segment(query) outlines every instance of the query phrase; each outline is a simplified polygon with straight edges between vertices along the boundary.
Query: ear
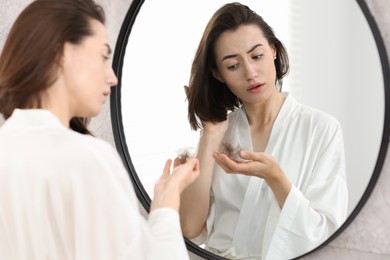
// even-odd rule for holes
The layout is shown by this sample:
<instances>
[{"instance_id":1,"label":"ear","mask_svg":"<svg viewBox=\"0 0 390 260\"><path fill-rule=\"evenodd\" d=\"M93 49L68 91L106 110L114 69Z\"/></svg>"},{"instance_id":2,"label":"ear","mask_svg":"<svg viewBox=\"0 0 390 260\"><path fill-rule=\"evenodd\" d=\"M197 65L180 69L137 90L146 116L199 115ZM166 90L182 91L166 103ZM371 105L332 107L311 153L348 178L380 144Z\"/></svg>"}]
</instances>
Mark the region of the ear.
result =
<instances>
[{"instance_id":1,"label":"ear","mask_svg":"<svg viewBox=\"0 0 390 260\"><path fill-rule=\"evenodd\" d=\"M271 47L272 54L274 58L275 60L277 56L277 50L275 45L273 44L269 47Z\"/></svg>"},{"instance_id":2,"label":"ear","mask_svg":"<svg viewBox=\"0 0 390 260\"><path fill-rule=\"evenodd\" d=\"M223 83L224 83L224 81L220 75L219 72L214 69L212 69L212 73L214 78Z\"/></svg>"},{"instance_id":3,"label":"ear","mask_svg":"<svg viewBox=\"0 0 390 260\"><path fill-rule=\"evenodd\" d=\"M70 62L71 52L71 45L69 43L65 42L63 48L62 54L60 58L59 67L59 68L63 68Z\"/></svg>"},{"instance_id":4,"label":"ear","mask_svg":"<svg viewBox=\"0 0 390 260\"><path fill-rule=\"evenodd\" d=\"M66 72L66 68L67 68L72 65L72 61L73 45L67 42L65 42L63 46L62 54L60 56L58 61L57 72L56 70L57 76L58 77L60 77L65 70Z\"/></svg>"}]
</instances>

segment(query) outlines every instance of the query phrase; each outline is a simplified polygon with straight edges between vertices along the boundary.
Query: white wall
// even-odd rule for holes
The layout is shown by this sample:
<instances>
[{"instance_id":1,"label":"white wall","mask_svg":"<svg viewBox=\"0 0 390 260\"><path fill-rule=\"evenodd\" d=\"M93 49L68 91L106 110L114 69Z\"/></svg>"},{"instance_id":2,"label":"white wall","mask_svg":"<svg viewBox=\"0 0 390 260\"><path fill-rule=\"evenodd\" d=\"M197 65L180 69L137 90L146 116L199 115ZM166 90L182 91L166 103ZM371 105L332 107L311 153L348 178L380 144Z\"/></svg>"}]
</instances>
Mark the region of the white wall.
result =
<instances>
[{"instance_id":1,"label":"white wall","mask_svg":"<svg viewBox=\"0 0 390 260\"><path fill-rule=\"evenodd\" d=\"M345 140L349 199L349 213L353 210L363 194L374 169L380 146L383 128L384 109L383 90L383 79L379 57L371 30L357 3L349 0L330 0L324 1L314 0L293 1L293 16L290 20L290 39L292 43L289 52L291 59L291 70L290 79L291 91L299 101L327 112L336 117L342 125Z\"/></svg>"}]
</instances>

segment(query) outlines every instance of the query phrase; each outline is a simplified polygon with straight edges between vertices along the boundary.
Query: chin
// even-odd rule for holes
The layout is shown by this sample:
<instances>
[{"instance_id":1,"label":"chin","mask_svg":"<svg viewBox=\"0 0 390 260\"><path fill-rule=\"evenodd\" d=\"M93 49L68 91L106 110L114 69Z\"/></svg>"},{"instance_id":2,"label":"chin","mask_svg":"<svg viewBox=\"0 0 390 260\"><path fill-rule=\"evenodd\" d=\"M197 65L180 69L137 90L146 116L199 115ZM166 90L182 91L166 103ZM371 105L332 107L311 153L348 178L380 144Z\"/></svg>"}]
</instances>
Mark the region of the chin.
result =
<instances>
[{"instance_id":1,"label":"chin","mask_svg":"<svg viewBox=\"0 0 390 260\"><path fill-rule=\"evenodd\" d=\"M76 116L78 117L87 118L91 118L99 115L102 109L100 108L101 109L96 109L88 111L85 111L81 113L78 113L80 114Z\"/></svg>"},{"instance_id":2,"label":"chin","mask_svg":"<svg viewBox=\"0 0 390 260\"><path fill-rule=\"evenodd\" d=\"M94 117L98 116L101 112L101 108L100 110L91 112L89 115L89 116L86 117Z\"/></svg>"}]
</instances>

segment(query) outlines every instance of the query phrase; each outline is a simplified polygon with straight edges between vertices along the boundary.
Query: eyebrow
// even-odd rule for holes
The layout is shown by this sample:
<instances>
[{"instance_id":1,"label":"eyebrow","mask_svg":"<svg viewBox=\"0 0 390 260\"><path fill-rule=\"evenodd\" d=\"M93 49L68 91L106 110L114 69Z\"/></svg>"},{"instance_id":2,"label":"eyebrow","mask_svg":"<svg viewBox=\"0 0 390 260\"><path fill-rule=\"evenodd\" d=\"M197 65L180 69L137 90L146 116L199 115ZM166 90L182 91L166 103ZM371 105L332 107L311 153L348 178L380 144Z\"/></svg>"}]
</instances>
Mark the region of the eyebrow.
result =
<instances>
[{"instance_id":1,"label":"eyebrow","mask_svg":"<svg viewBox=\"0 0 390 260\"><path fill-rule=\"evenodd\" d=\"M110 45L106 43L106 44L103 45L106 46L108 51L108 54L111 55L112 51L110 46L108 46Z\"/></svg>"},{"instance_id":2,"label":"eyebrow","mask_svg":"<svg viewBox=\"0 0 390 260\"><path fill-rule=\"evenodd\" d=\"M238 56L238 54L230 54L232 55L227 55L223 57L222 61L223 61L230 58L234 58ZM259 43L259 44L254 45L251 49L246 52L249 53L256 49L257 47L262 46L263 46L263 45Z\"/></svg>"}]
</instances>

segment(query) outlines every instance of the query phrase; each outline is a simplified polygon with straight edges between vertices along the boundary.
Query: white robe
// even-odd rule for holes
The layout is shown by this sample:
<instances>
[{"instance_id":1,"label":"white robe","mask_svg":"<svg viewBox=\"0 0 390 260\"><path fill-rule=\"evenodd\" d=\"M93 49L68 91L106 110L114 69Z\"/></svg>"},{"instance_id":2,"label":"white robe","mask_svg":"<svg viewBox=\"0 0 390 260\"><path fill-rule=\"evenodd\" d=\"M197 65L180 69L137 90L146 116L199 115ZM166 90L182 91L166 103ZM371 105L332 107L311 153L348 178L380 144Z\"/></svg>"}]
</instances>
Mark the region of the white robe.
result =
<instances>
[{"instance_id":1,"label":"white robe","mask_svg":"<svg viewBox=\"0 0 390 260\"><path fill-rule=\"evenodd\" d=\"M283 93L287 96L274 124L265 152L277 159L288 178L292 184L292 188L281 210L272 191L263 179L236 174L227 174L216 164L213 175L210 213L207 222L208 237L205 244L207 249L219 255L234 259L290 259L308 252L318 246L328 238L343 224L347 215L348 193L347 188L343 137L340 125L336 119L325 113L298 103L291 94ZM229 114L229 126L222 142L229 142L234 145L238 145L243 149L253 151L251 136L245 110L241 108Z\"/></svg>"},{"instance_id":2,"label":"white robe","mask_svg":"<svg viewBox=\"0 0 390 260\"><path fill-rule=\"evenodd\" d=\"M64 127L56 116L45 110L21 110L17 109L0 129L0 259L24 260L45 259L115 260L134 259L189 259L182 235L178 214L174 209L163 208L152 211L146 221L139 210L136 196L129 178L121 160L111 145L97 138L79 134Z\"/></svg>"}]
</instances>

